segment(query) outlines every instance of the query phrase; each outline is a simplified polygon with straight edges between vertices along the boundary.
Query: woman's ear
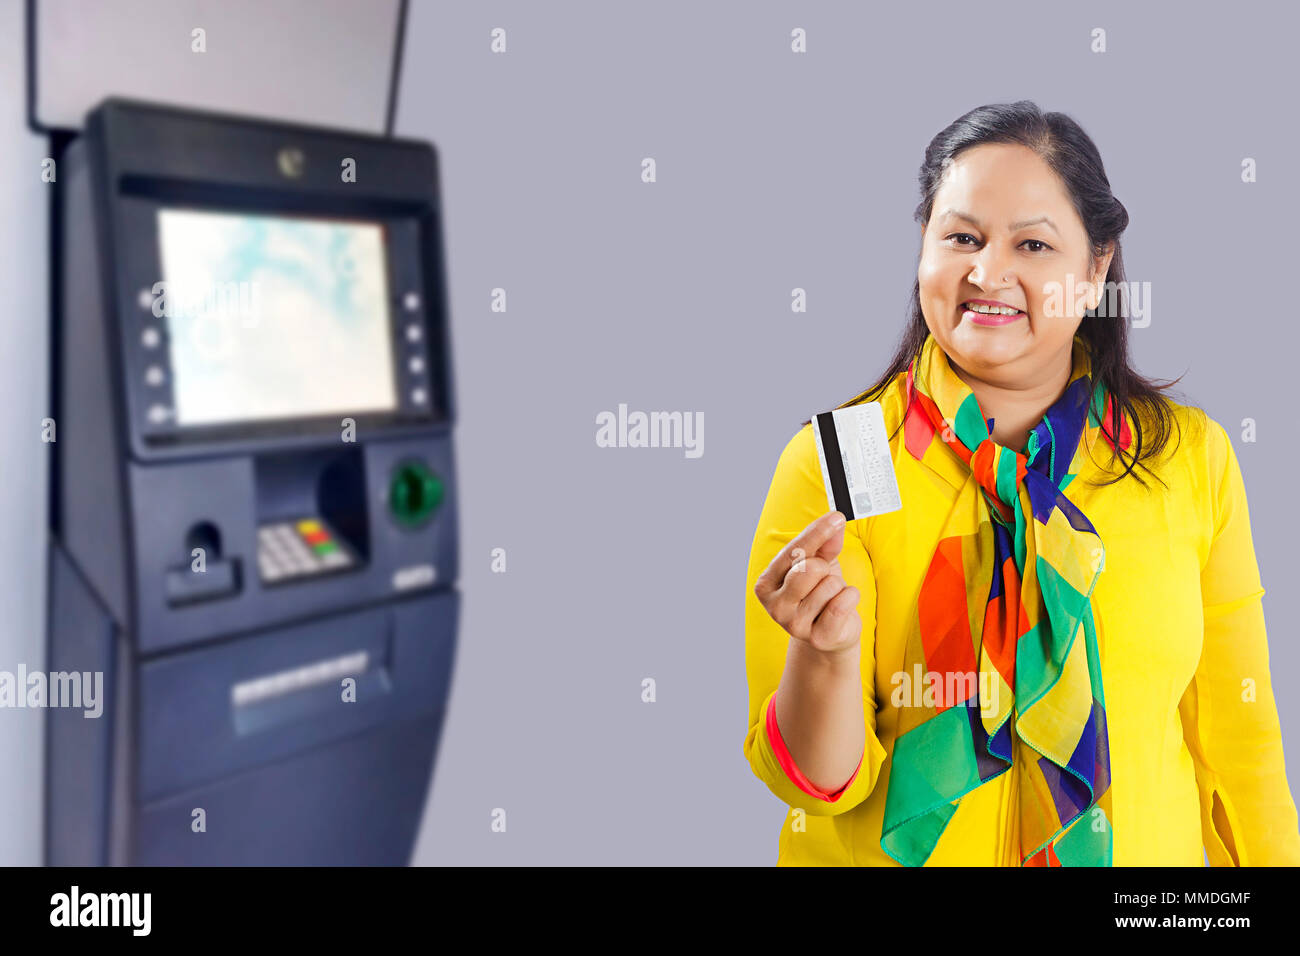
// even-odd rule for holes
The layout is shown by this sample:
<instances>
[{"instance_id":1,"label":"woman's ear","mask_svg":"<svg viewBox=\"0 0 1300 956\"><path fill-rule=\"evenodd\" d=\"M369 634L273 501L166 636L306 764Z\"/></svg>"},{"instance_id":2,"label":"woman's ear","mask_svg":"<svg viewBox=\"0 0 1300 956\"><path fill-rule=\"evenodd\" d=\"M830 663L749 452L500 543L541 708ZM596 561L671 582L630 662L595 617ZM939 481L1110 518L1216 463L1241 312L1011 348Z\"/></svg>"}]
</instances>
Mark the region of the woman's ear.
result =
<instances>
[{"instance_id":1,"label":"woman's ear","mask_svg":"<svg viewBox=\"0 0 1300 956\"><path fill-rule=\"evenodd\" d=\"M1105 280L1114 252L1113 244L1109 246L1101 257L1093 259L1094 267L1093 271L1089 278L1090 289L1087 308L1091 310L1097 309L1103 297Z\"/></svg>"}]
</instances>

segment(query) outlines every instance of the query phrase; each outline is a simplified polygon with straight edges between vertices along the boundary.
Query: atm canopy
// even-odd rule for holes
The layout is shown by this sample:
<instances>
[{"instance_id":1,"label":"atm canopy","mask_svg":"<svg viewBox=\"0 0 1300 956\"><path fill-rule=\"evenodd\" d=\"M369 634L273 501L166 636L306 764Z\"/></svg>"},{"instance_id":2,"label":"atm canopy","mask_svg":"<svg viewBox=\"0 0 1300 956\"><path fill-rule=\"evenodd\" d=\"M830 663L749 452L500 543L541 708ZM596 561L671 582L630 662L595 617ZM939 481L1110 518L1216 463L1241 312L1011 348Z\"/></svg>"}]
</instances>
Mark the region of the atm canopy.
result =
<instances>
[{"instance_id":1,"label":"atm canopy","mask_svg":"<svg viewBox=\"0 0 1300 956\"><path fill-rule=\"evenodd\" d=\"M80 130L87 112L107 97L125 97L184 107L374 133L389 133L406 6L404 0L222 0L221 4L191 0L115 0L111 3L88 3L83 0L29 0L29 123L37 130Z\"/></svg>"}]
</instances>

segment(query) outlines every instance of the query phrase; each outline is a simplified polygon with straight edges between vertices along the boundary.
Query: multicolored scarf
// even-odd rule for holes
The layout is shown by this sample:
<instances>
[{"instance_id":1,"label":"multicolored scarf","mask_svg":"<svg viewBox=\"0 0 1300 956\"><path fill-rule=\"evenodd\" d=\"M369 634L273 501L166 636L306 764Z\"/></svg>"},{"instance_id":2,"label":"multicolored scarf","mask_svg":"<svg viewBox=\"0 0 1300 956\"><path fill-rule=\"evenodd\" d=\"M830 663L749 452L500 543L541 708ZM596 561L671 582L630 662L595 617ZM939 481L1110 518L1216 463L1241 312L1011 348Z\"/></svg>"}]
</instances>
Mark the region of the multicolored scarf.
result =
<instances>
[{"instance_id":1,"label":"multicolored scarf","mask_svg":"<svg viewBox=\"0 0 1300 956\"><path fill-rule=\"evenodd\" d=\"M920 706L901 707L884 813L881 848L902 865L925 864L964 795L1015 766L1019 800L1020 863L1025 866L1111 866L1113 849L1109 751L1102 675L1090 597L1104 563L1104 546L1090 521L1064 494L1100 433L1110 445L1111 397L1099 382L1093 387L1087 341L1075 335L1072 372L1066 390L1031 433L1023 454L998 445L971 389L955 373L932 334L908 370L905 446L924 465L955 454L969 469L925 575L905 652L905 673L912 679L924 673ZM1120 446L1127 450L1131 440L1127 419L1122 419Z\"/></svg>"}]
</instances>

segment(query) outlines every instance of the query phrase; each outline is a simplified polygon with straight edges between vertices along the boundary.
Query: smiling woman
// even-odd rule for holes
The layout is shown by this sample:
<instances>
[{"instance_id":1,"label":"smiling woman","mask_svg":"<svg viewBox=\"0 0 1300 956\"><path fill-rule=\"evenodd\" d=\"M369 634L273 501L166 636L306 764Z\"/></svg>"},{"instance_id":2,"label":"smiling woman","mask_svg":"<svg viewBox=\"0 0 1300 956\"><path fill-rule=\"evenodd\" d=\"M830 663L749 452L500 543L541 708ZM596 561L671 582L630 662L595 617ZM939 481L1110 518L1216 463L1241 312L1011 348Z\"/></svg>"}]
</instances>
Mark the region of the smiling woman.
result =
<instances>
[{"instance_id":1,"label":"smiling woman","mask_svg":"<svg viewBox=\"0 0 1300 956\"><path fill-rule=\"evenodd\" d=\"M968 148L947 165L933 200L940 211L922 226L923 245L918 277L921 311L929 318L926 325L960 376L995 422L994 441L1019 450L1048 405L1062 392L1070 371L1073 340L1087 309L1100 304L1101 291L1118 242L1100 242L1095 253L1086 229L1061 178L1036 151L1023 143L991 143ZM1068 283L1087 290L1087 302L1071 301L1069 310L1061 310L1058 291Z\"/></svg>"},{"instance_id":2,"label":"smiling woman","mask_svg":"<svg viewBox=\"0 0 1300 956\"><path fill-rule=\"evenodd\" d=\"M1228 433L1200 409L1174 401L1130 367L1124 300L1102 290L1125 282L1119 241L1129 215L1113 194L1096 147L1074 120L1024 102L973 109L930 142L920 171L922 244L909 324L884 376L849 404L880 402L903 508L848 522L828 504L810 420L781 453L751 546L745 614L750 723L743 750L756 776L791 809L779 840L779 864L1105 866L1109 865L1216 865L1300 864L1296 808L1287 784L1244 481ZM894 693L902 678L924 687L957 687L956 694Z\"/></svg>"}]
</instances>

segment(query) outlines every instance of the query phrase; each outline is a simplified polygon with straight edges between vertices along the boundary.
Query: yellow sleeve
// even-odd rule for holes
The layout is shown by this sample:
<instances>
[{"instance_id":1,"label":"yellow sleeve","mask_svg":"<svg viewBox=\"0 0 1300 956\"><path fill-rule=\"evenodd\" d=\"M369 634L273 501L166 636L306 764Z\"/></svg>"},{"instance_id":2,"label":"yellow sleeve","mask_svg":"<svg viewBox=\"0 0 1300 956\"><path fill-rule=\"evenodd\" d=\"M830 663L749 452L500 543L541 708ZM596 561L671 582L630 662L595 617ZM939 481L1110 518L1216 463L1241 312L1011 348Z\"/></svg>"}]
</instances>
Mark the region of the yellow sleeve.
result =
<instances>
[{"instance_id":1,"label":"yellow sleeve","mask_svg":"<svg viewBox=\"0 0 1300 956\"><path fill-rule=\"evenodd\" d=\"M873 790L886 754L875 733L874 654L876 588L873 571L862 538L869 518L847 523L839 561L846 583L860 590L859 612L862 618L861 654L862 672L870 676L864 689L865 751L855 776L833 799L824 799L800 787L782 767L767 726L767 715L784 669L790 636L772 619L753 591L755 582L779 551L818 517L830 511L811 426L804 426L787 444L780 457L758 523L750 551L746 587L745 620L746 663L749 697L748 730L743 749L755 775L785 804L804 809L809 815L832 816L858 806Z\"/></svg>"},{"instance_id":2,"label":"yellow sleeve","mask_svg":"<svg viewBox=\"0 0 1300 956\"><path fill-rule=\"evenodd\" d=\"M1300 865L1300 833L1297 828L1297 811L1287 781L1279 720L1271 683L1260 575L1254 551L1245 489L1239 465L1229 437L1220 424L1207 418L1214 533L1209 556L1200 578L1204 613L1204 642L1199 666L1179 705L1185 740L1194 760L1200 798L1203 840L1209 862L1215 866Z\"/></svg>"}]
</instances>

